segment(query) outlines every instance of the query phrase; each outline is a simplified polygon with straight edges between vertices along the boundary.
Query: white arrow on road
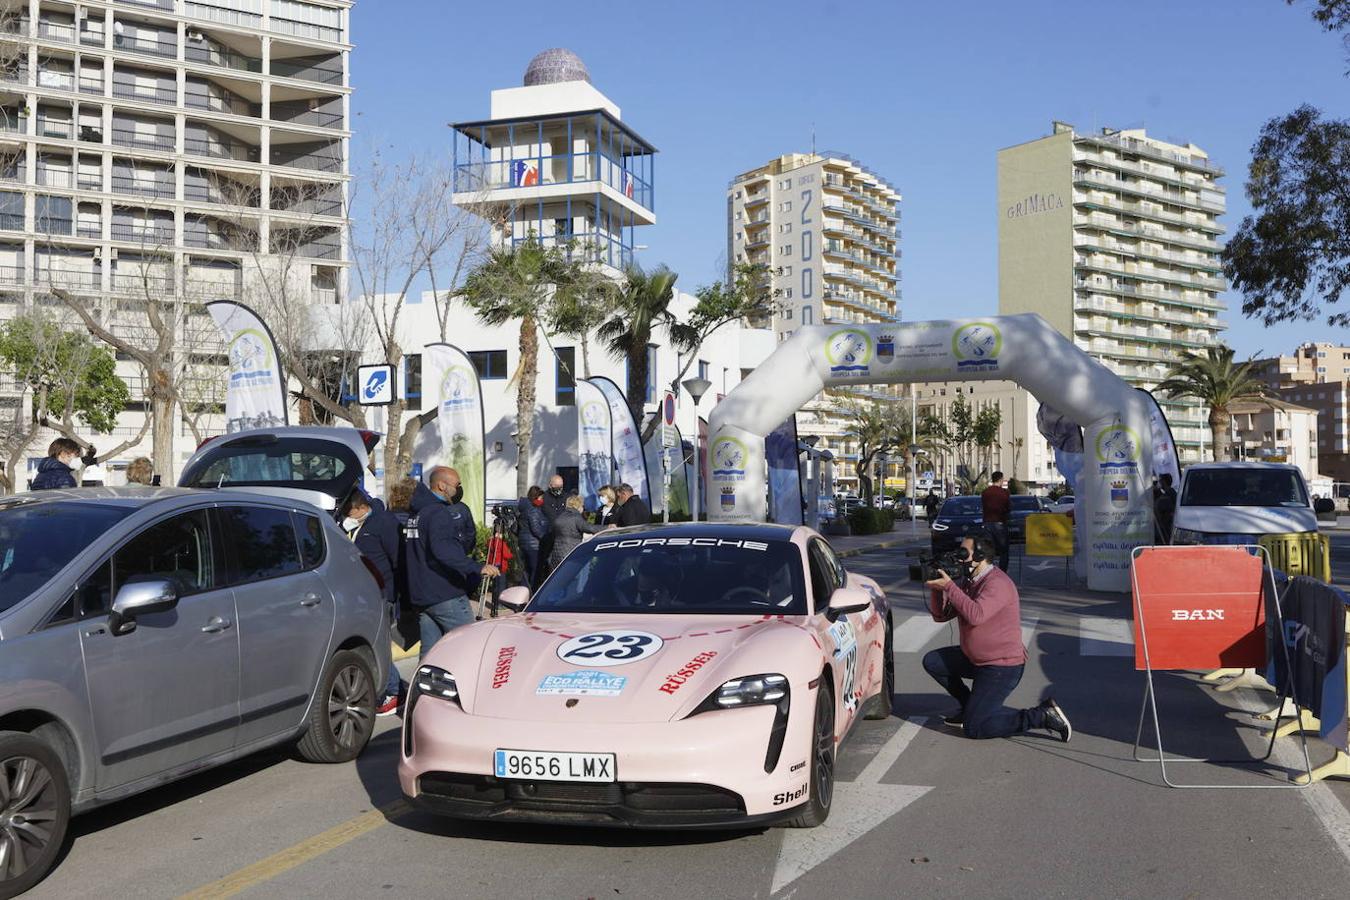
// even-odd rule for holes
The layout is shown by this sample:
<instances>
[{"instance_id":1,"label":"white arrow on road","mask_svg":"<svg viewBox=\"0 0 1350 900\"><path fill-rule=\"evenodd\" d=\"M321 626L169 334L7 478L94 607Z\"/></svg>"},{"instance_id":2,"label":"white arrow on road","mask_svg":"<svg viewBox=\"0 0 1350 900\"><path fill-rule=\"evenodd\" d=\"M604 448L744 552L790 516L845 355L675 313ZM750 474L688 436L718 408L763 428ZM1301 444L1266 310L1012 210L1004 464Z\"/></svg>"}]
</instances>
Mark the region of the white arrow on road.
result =
<instances>
[{"instance_id":1,"label":"white arrow on road","mask_svg":"<svg viewBox=\"0 0 1350 900\"><path fill-rule=\"evenodd\" d=\"M1044 571L1052 567L1062 567L1064 563L1050 559L1036 563L1025 563L1026 568L1033 571Z\"/></svg>"},{"instance_id":2,"label":"white arrow on road","mask_svg":"<svg viewBox=\"0 0 1350 900\"><path fill-rule=\"evenodd\" d=\"M907 719L853 782L835 784L830 816L826 823L813 829L785 830L779 852L770 893L776 893L850 844L883 823L929 791L931 787L883 784L879 781L889 770L921 729L924 717Z\"/></svg>"}]
</instances>

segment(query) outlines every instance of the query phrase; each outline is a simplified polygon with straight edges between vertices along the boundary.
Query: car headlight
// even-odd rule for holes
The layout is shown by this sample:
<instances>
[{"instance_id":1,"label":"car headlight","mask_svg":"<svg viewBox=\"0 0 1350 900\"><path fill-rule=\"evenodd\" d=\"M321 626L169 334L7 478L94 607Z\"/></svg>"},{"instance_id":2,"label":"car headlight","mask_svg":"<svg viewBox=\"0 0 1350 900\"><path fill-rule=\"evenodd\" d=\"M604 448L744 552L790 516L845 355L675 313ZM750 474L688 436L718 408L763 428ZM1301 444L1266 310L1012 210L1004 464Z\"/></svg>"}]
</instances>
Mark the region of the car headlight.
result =
<instances>
[{"instance_id":1,"label":"car headlight","mask_svg":"<svg viewBox=\"0 0 1350 900\"><path fill-rule=\"evenodd\" d=\"M787 699L789 689L787 678L780 674L760 674L733 679L726 682L708 696L693 712L696 713L720 709L728 709L754 705L775 704Z\"/></svg>"},{"instance_id":2,"label":"car headlight","mask_svg":"<svg viewBox=\"0 0 1350 900\"><path fill-rule=\"evenodd\" d=\"M456 680L452 674L435 666L424 665L418 669L413 679L412 690L418 693L459 703L459 697Z\"/></svg>"},{"instance_id":3,"label":"car headlight","mask_svg":"<svg viewBox=\"0 0 1350 900\"><path fill-rule=\"evenodd\" d=\"M447 671L435 666L425 665L419 667L412 678L403 712L403 749L405 757L413 756L412 725L414 714L422 697L433 697L445 702L451 702L462 709L455 677Z\"/></svg>"},{"instance_id":4,"label":"car headlight","mask_svg":"<svg viewBox=\"0 0 1350 900\"><path fill-rule=\"evenodd\" d=\"M932 531L943 532L949 530L949 526L939 521L932 524Z\"/></svg>"},{"instance_id":5,"label":"car headlight","mask_svg":"<svg viewBox=\"0 0 1350 900\"><path fill-rule=\"evenodd\" d=\"M1171 542L1175 545L1191 545L1204 543L1204 533L1190 529L1178 528L1173 528Z\"/></svg>"}]
</instances>

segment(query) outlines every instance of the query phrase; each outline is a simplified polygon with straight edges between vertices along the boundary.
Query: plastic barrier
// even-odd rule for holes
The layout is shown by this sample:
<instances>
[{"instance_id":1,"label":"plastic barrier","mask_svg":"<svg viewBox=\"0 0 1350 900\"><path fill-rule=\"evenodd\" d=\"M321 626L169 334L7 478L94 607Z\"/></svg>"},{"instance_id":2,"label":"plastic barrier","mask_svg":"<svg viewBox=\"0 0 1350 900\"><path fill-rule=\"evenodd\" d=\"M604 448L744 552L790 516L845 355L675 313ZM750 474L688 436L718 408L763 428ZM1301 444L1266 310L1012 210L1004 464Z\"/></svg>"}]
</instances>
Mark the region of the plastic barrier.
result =
<instances>
[{"instance_id":1,"label":"plastic barrier","mask_svg":"<svg viewBox=\"0 0 1350 900\"><path fill-rule=\"evenodd\" d=\"M1255 760L1170 758L1165 755L1153 676L1154 670L1201 670L1219 667L1262 668L1267 660L1266 582L1274 592L1273 571L1266 568L1267 551L1257 546L1198 546L1137 547L1132 556L1131 576L1135 632L1136 668L1146 672L1146 683L1133 752L1135 761L1160 763L1164 783L1174 788L1297 788L1307 784L1177 784L1169 778L1166 764L1203 762L1221 764L1262 763L1269 759L1275 745L1273 734L1265 756ZM1158 756L1140 757L1145 717L1151 709ZM1285 625L1278 602L1271 605L1278 634L1284 634ZM1305 737L1303 751L1306 775L1310 781L1312 769ZM1287 643L1278 641L1287 672L1291 670Z\"/></svg>"},{"instance_id":2,"label":"plastic barrier","mask_svg":"<svg viewBox=\"0 0 1350 900\"><path fill-rule=\"evenodd\" d=\"M1260 536L1258 544L1268 552L1272 567L1289 575L1308 575L1327 583L1331 581L1329 536L1319 533L1284 533Z\"/></svg>"}]
</instances>

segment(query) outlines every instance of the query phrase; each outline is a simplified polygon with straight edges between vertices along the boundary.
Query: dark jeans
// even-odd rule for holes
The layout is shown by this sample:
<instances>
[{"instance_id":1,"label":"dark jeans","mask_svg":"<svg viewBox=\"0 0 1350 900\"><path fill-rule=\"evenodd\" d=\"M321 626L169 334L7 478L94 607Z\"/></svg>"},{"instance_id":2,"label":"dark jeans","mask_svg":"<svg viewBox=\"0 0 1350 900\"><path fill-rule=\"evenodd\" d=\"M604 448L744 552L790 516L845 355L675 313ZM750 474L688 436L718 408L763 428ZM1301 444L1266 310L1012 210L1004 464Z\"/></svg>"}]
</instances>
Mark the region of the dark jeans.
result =
<instances>
[{"instance_id":1,"label":"dark jeans","mask_svg":"<svg viewBox=\"0 0 1350 900\"><path fill-rule=\"evenodd\" d=\"M392 695L396 696L401 693L402 684L400 675L396 665L391 661L390 669L384 692L386 696ZM396 629L398 616L398 607L394 604L390 604L390 613L391 627Z\"/></svg>"},{"instance_id":2,"label":"dark jeans","mask_svg":"<svg viewBox=\"0 0 1350 900\"><path fill-rule=\"evenodd\" d=\"M998 567L1006 573L1009 563L1009 535L1007 525L1003 523L985 523L983 527L993 541L998 557Z\"/></svg>"},{"instance_id":3,"label":"dark jeans","mask_svg":"<svg viewBox=\"0 0 1350 900\"><path fill-rule=\"evenodd\" d=\"M526 587L533 589L535 584L539 553L539 547L521 544L519 548L520 573L521 577L520 583Z\"/></svg>"},{"instance_id":4,"label":"dark jeans","mask_svg":"<svg viewBox=\"0 0 1350 900\"><path fill-rule=\"evenodd\" d=\"M975 739L1002 737L1023 733L1034 728L1043 728L1045 723L1044 711L1039 708L1019 710L1004 707L1003 703L1020 682L1025 666L975 666L957 645L931 650L923 659L924 669L962 706L965 736ZM968 689L962 679L972 680L972 686Z\"/></svg>"},{"instance_id":5,"label":"dark jeans","mask_svg":"<svg viewBox=\"0 0 1350 900\"><path fill-rule=\"evenodd\" d=\"M431 648L442 636L455 628L473 623L475 619L468 596L461 596L427 607L419 608L420 639L421 643L419 660L424 657Z\"/></svg>"}]
</instances>

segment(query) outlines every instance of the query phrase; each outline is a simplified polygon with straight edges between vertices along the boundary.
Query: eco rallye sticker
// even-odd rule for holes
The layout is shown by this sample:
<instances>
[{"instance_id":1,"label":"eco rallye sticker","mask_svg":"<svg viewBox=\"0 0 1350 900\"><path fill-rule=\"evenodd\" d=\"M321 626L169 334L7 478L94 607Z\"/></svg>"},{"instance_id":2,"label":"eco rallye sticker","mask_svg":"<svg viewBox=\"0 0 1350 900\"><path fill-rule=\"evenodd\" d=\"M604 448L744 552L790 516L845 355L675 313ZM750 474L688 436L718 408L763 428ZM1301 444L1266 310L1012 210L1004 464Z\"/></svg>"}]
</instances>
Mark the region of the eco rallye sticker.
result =
<instances>
[{"instance_id":1,"label":"eco rallye sticker","mask_svg":"<svg viewBox=\"0 0 1350 900\"><path fill-rule=\"evenodd\" d=\"M593 670L581 670L558 675L548 675L543 678L536 690L536 695L579 696L618 696L625 687L627 680L626 676L617 676Z\"/></svg>"},{"instance_id":2,"label":"eco rallye sticker","mask_svg":"<svg viewBox=\"0 0 1350 900\"><path fill-rule=\"evenodd\" d=\"M646 632L627 630L610 630L579 635L558 646L557 655L562 661L577 665L608 667L627 664L653 655L660 651L664 643L662 637Z\"/></svg>"}]
</instances>

